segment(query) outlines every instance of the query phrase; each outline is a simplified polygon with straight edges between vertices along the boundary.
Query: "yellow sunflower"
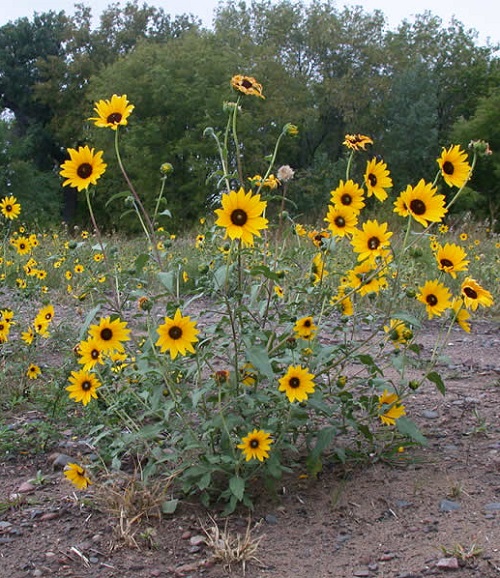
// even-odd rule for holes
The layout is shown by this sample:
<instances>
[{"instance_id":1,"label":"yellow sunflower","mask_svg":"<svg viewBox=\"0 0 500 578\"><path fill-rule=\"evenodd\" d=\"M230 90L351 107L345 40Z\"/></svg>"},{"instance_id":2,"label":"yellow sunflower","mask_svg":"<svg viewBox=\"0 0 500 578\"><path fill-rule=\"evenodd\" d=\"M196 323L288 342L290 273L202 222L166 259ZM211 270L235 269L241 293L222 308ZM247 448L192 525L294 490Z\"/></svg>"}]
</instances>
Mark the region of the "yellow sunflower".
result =
<instances>
[{"instance_id":1,"label":"yellow sunflower","mask_svg":"<svg viewBox=\"0 0 500 578\"><path fill-rule=\"evenodd\" d=\"M36 317L35 318L35 323L41 320L49 323L53 320L55 312L53 306L49 304L49 305L46 306L40 309Z\"/></svg>"},{"instance_id":2,"label":"yellow sunflower","mask_svg":"<svg viewBox=\"0 0 500 578\"><path fill-rule=\"evenodd\" d=\"M260 236L260 231L267 228L268 220L262 216L262 215L268 203L260 200L260 194L252 195L252 192L245 193L244 189L240 188L238 192L231 191L227 194L222 194L222 208L214 210L218 217L215 224L226 229L225 237L229 237L232 239L241 239L243 245L249 246L253 245L253 236Z\"/></svg>"},{"instance_id":3,"label":"yellow sunflower","mask_svg":"<svg viewBox=\"0 0 500 578\"><path fill-rule=\"evenodd\" d=\"M269 457L269 453L270 447L273 442L269 433L262 430L253 429L253 431L241 439L241 443L237 445L237 448L242 450L246 460L247 461L254 459L261 461Z\"/></svg>"},{"instance_id":4,"label":"yellow sunflower","mask_svg":"<svg viewBox=\"0 0 500 578\"><path fill-rule=\"evenodd\" d=\"M28 237L23 236L19 236L10 240L11 244L15 247L18 254L21 255L29 254L32 248Z\"/></svg>"},{"instance_id":5,"label":"yellow sunflower","mask_svg":"<svg viewBox=\"0 0 500 578\"><path fill-rule=\"evenodd\" d=\"M196 322L190 320L189 316L183 317L179 308L173 318L165 317L164 323L157 328L157 332L159 336L155 344L159 347L162 353L168 351L170 352L171 359L175 359L178 354L186 355L187 351L194 353L193 343L199 342L197 336L199 332L196 328Z\"/></svg>"},{"instance_id":6,"label":"yellow sunflower","mask_svg":"<svg viewBox=\"0 0 500 578\"><path fill-rule=\"evenodd\" d=\"M301 402L307 400L309 394L314 393L315 385L313 381L315 376L309 372L307 368L303 368L299 365L288 367L287 373L283 377L279 379L279 391L285 392L290 402L298 401Z\"/></svg>"},{"instance_id":7,"label":"yellow sunflower","mask_svg":"<svg viewBox=\"0 0 500 578\"><path fill-rule=\"evenodd\" d=\"M323 249L325 246L325 240L331 238L330 232L325 230L317 231L319 230L313 230L307 234L309 238L317 248Z\"/></svg>"},{"instance_id":8,"label":"yellow sunflower","mask_svg":"<svg viewBox=\"0 0 500 578\"><path fill-rule=\"evenodd\" d=\"M439 316L447 309L451 307L451 294L444 284L436 280L429 280L421 287L419 287L419 292L416 297L418 301L422 302L426 307L429 319L435 316Z\"/></svg>"},{"instance_id":9,"label":"yellow sunflower","mask_svg":"<svg viewBox=\"0 0 500 578\"><path fill-rule=\"evenodd\" d=\"M314 323L312 316L307 316L297 320L294 326L295 335L296 337L308 340L312 339L315 335L317 331L318 327Z\"/></svg>"},{"instance_id":10,"label":"yellow sunflower","mask_svg":"<svg viewBox=\"0 0 500 578\"><path fill-rule=\"evenodd\" d=\"M330 192L331 196L330 202L337 206L343 206L350 209L355 213L359 214L361 210L365 205L363 196L365 195L362 188L356 183L350 179L344 183L341 179L338 187Z\"/></svg>"},{"instance_id":11,"label":"yellow sunflower","mask_svg":"<svg viewBox=\"0 0 500 578\"><path fill-rule=\"evenodd\" d=\"M437 160L442 175L445 181L450 187L455 186L459 188L463 187L470 177L471 171L471 167L468 162L466 153L461 149L459 145L454 145L447 149L443 149L441 156Z\"/></svg>"},{"instance_id":12,"label":"yellow sunflower","mask_svg":"<svg viewBox=\"0 0 500 578\"><path fill-rule=\"evenodd\" d=\"M11 325L8 321L0 320L0 343L4 343L8 341L8 337L10 332Z\"/></svg>"},{"instance_id":13,"label":"yellow sunflower","mask_svg":"<svg viewBox=\"0 0 500 578\"><path fill-rule=\"evenodd\" d=\"M101 318L98 324L90 325L89 333L90 338L94 340L96 345L100 349L102 353L108 353L116 351L123 352L124 350L123 342L130 340L130 329L127 328L127 322L122 321L118 318L111 320L110 316Z\"/></svg>"},{"instance_id":14,"label":"yellow sunflower","mask_svg":"<svg viewBox=\"0 0 500 578\"><path fill-rule=\"evenodd\" d=\"M457 323L465 332L470 333L471 327L468 321L470 318L470 314L464 306L464 301L460 298L455 298L452 302L453 317L453 321Z\"/></svg>"},{"instance_id":15,"label":"yellow sunflower","mask_svg":"<svg viewBox=\"0 0 500 578\"><path fill-rule=\"evenodd\" d=\"M79 355L78 363L83 365L82 370L88 371L94 368L98 364L104 365L103 353L95 339L90 338L90 339L80 342L77 347L77 352Z\"/></svg>"},{"instance_id":16,"label":"yellow sunflower","mask_svg":"<svg viewBox=\"0 0 500 578\"><path fill-rule=\"evenodd\" d=\"M324 220L329 223L328 227L334 236L342 237L355 232L358 221L357 215L354 211L347 207L342 205L329 205L327 214Z\"/></svg>"},{"instance_id":17,"label":"yellow sunflower","mask_svg":"<svg viewBox=\"0 0 500 578\"><path fill-rule=\"evenodd\" d=\"M129 102L126 95L119 96L115 94L110 98L112 99L101 100L96 103L94 109L97 116L87 119L95 122L96 127L105 128L110 128L113 130L117 130L118 126L123 126L127 125L127 120L135 107L131 104Z\"/></svg>"},{"instance_id":18,"label":"yellow sunflower","mask_svg":"<svg viewBox=\"0 0 500 578\"><path fill-rule=\"evenodd\" d=\"M0 202L0 211L5 218L12 220L19 217L21 210L21 205L17 201L16 197L12 196L4 197Z\"/></svg>"},{"instance_id":19,"label":"yellow sunflower","mask_svg":"<svg viewBox=\"0 0 500 578\"><path fill-rule=\"evenodd\" d=\"M347 148L353 150L357 151L361 149L365 151L365 147L369 144L373 144L373 140L368 136L360 134L346 134L343 143Z\"/></svg>"},{"instance_id":20,"label":"yellow sunflower","mask_svg":"<svg viewBox=\"0 0 500 578\"><path fill-rule=\"evenodd\" d=\"M486 307L492 306L494 301L490 292L483 288L471 277L467 277L463 282L461 286L461 293L465 307L466 307L475 311L479 305Z\"/></svg>"},{"instance_id":21,"label":"yellow sunflower","mask_svg":"<svg viewBox=\"0 0 500 578\"><path fill-rule=\"evenodd\" d=\"M89 185L96 185L97 181L105 171L107 165L103 162L102 157L103 152L99 151L94 154L94 150L87 146L83 147L79 147L78 150L69 148L67 149L71 159L66 161L61 165L60 175L66 178L62 185L77 188L78 192L89 187Z\"/></svg>"},{"instance_id":22,"label":"yellow sunflower","mask_svg":"<svg viewBox=\"0 0 500 578\"><path fill-rule=\"evenodd\" d=\"M28 345L30 345L33 343L35 336L35 332L33 328L32 327L28 327L27 331L21 332L21 340Z\"/></svg>"},{"instance_id":23,"label":"yellow sunflower","mask_svg":"<svg viewBox=\"0 0 500 578\"><path fill-rule=\"evenodd\" d=\"M386 199L388 195L385 189L389 189L392 188L393 184L387 165L382 161L378 161L375 157L368 162L364 176L364 180L367 191L367 196L370 197L374 195L381 203Z\"/></svg>"},{"instance_id":24,"label":"yellow sunflower","mask_svg":"<svg viewBox=\"0 0 500 578\"><path fill-rule=\"evenodd\" d=\"M413 333L410 327L407 326L405 322L398 319L391 319L388 326L384 326L384 330L396 348L401 344L406 345L413 337Z\"/></svg>"},{"instance_id":25,"label":"yellow sunflower","mask_svg":"<svg viewBox=\"0 0 500 578\"><path fill-rule=\"evenodd\" d=\"M456 273L460 271L467 271L469 260L466 259L467 255L463 248L455 244L446 243L443 247L439 245L435 256L439 269L449 274L454 278L456 278Z\"/></svg>"},{"instance_id":26,"label":"yellow sunflower","mask_svg":"<svg viewBox=\"0 0 500 578\"><path fill-rule=\"evenodd\" d=\"M26 374L29 379L37 379L41 373L41 370L39 366L35 364L31 363L28 367Z\"/></svg>"},{"instance_id":27,"label":"yellow sunflower","mask_svg":"<svg viewBox=\"0 0 500 578\"><path fill-rule=\"evenodd\" d=\"M311 268L311 276L313 284L315 285L321 282L329 273L325 266L325 261L323 253L317 253L312 261Z\"/></svg>"},{"instance_id":28,"label":"yellow sunflower","mask_svg":"<svg viewBox=\"0 0 500 578\"><path fill-rule=\"evenodd\" d=\"M347 272L347 280L346 285L356 291L361 297L370 293L377 293L387 287L387 281L385 276L376 268L370 260L366 260Z\"/></svg>"},{"instance_id":29,"label":"yellow sunflower","mask_svg":"<svg viewBox=\"0 0 500 578\"><path fill-rule=\"evenodd\" d=\"M264 99L265 98L262 92L263 88L261 84L257 82L255 78L249 76L239 75L234 75L231 80L231 86L236 90L244 94L253 96L257 96Z\"/></svg>"},{"instance_id":30,"label":"yellow sunflower","mask_svg":"<svg viewBox=\"0 0 500 578\"><path fill-rule=\"evenodd\" d=\"M399 398L396 393L390 393L385 389L378 401L380 410L383 412L379 416L382 422L386 425L395 425L396 420L406 414L404 405L399 403Z\"/></svg>"},{"instance_id":31,"label":"yellow sunflower","mask_svg":"<svg viewBox=\"0 0 500 578\"><path fill-rule=\"evenodd\" d=\"M394 212L403 217L410 215L418 222L426 228L430 222L440 222L443 218L447 211L445 207L445 199L444 195L436 194L437 188L428 182L427 184L422 178L415 187L408 185L405 191L401 192L398 198L394 203Z\"/></svg>"},{"instance_id":32,"label":"yellow sunflower","mask_svg":"<svg viewBox=\"0 0 500 578\"><path fill-rule=\"evenodd\" d=\"M389 248L390 244L390 239L393 233L387 230L388 224L386 223L379 224L376 220L367 220L362 226L362 230L356 229L352 237L351 242L354 252L358 253L358 260L361 261L368 259L374 260L377 256L382 256L383 252Z\"/></svg>"},{"instance_id":33,"label":"yellow sunflower","mask_svg":"<svg viewBox=\"0 0 500 578\"><path fill-rule=\"evenodd\" d=\"M64 473L65 477L75 485L79 489L85 489L92 483L89 477L87 476L86 471L83 467L75 463L69 463L65 466Z\"/></svg>"},{"instance_id":34,"label":"yellow sunflower","mask_svg":"<svg viewBox=\"0 0 500 578\"><path fill-rule=\"evenodd\" d=\"M102 385L94 374L83 370L72 371L69 379L70 385L65 388L69 393L69 397L77 402L81 402L85 407L93 398L97 399L97 395L96 390Z\"/></svg>"}]
</instances>

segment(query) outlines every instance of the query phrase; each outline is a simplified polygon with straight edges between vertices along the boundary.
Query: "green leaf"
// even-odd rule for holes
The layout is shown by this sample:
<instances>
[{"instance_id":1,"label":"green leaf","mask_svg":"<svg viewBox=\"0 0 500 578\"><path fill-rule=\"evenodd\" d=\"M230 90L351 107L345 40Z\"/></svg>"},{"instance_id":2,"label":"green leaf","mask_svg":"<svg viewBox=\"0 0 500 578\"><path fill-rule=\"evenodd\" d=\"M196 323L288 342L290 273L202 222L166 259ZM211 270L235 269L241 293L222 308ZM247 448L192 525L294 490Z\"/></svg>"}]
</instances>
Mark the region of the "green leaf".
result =
<instances>
[{"instance_id":1,"label":"green leaf","mask_svg":"<svg viewBox=\"0 0 500 578\"><path fill-rule=\"evenodd\" d=\"M441 377L437 372L434 371L429 373L426 376L427 379L435 384L439 392L444 396L446 392L446 387Z\"/></svg>"},{"instance_id":2,"label":"green leaf","mask_svg":"<svg viewBox=\"0 0 500 578\"><path fill-rule=\"evenodd\" d=\"M171 292L173 292L174 288L174 273L173 271L169 271L167 272L159 272L158 274L158 278L159 280L165 288Z\"/></svg>"},{"instance_id":3,"label":"green leaf","mask_svg":"<svg viewBox=\"0 0 500 578\"><path fill-rule=\"evenodd\" d=\"M238 501L242 501L244 496L245 488L245 480L238 476L233 476L229 481L229 486L231 493L235 496Z\"/></svg>"},{"instance_id":4,"label":"green leaf","mask_svg":"<svg viewBox=\"0 0 500 578\"><path fill-rule=\"evenodd\" d=\"M134 264L135 270L136 275L140 275L149 259L149 255L144 253L139 255L136 259Z\"/></svg>"},{"instance_id":5,"label":"green leaf","mask_svg":"<svg viewBox=\"0 0 500 578\"><path fill-rule=\"evenodd\" d=\"M126 198L130 196L132 196L131 195L130 191L122 191L117 193L116 193L110 197L107 201L105 206L107 207L115 200L119 198Z\"/></svg>"},{"instance_id":6,"label":"green leaf","mask_svg":"<svg viewBox=\"0 0 500 578\"><path fill-rule=\"evenodd\" d=\"M178 499L171 499L173 500L168 500L163 502L161 507L162 513L167 514L173 514L175 511L177 507L178 503Z\"/></svg>"},{"instance_id":7,"label":"green leaf","mask_svg":"<svg viewBox=\"0 0 500 578\"><path fill-rule=\"evenodd\" d=\"M259 372L271 380L274 379L274 372L266 349L262 347L252 346L246 352L246 356L250 364Z\"/></svg>"},{"instance_id":8,"label":"green leaf","mask_svg":"<svg viewBox=\"0 0 500 578\"><path fill-rule=\"evenodd\" d=\"M410 438L416 442L422 445L427 445L427 440L423 434L420 431L413 421L404 416L402 416L396 420L396 426L399 432L404 435Z\"/></svg>"},{"instance_id":9,"label":"green leaf","mask_svg":"<svg viewBox=\"0 0 500 578\"><path fill-rule=\"evenodd\" d=\"M259 265L254 267L250 270L250 274L253 276L262 275L265 277L274 281L279 281L279 277L278 274L272 271L267 266L263 265Z\"/></svg>"},{"instance_id":10,"label":"green leaf","mask_svg":"<svg viewBox=\"0 0 500 578\"><path fill-rule=\"evenodd\" d=\"M83 324L80 329L79 338L81 340L82 340L84 335L87 331L91 323L94 319L96 314L97 314L101 307L102 306L98 305L92 309L87 315Z\"/></svg>"}]
</instances>

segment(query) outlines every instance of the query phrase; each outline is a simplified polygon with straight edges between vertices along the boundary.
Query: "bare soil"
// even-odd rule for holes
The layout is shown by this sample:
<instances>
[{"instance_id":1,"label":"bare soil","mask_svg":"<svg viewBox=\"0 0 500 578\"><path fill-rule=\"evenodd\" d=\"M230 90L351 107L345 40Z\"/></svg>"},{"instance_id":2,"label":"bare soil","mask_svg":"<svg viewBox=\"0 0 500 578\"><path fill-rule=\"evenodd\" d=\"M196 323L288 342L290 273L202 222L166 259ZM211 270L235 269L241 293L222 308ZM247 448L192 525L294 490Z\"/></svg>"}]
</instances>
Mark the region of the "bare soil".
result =
<instances>
[{"instance_id":1,"label":"bare soil","mask_svg":"<svg viewBox=\"0 0 500 578\"><path fill-rule=\"evenodd\" d=\"M220 530L243 538L248 527L253 540L261 539L254 558L245 564L223 564L214 558L214 550L205 543L205 531L216 523L199 504L183 502L174 515L151 519L127 530L126 522L96 507L95 485L76 496L70 484L53 468L53 455L19 455L0 458L0 578L19 578L31 576L122 578L239 576L279 578L324 578L328 577L413 578L442 575L489 578L500 576L500 325L490 321L477 321L471 335L453 329L446 358L438 369L445 379L448 393L443 397L429 385L418 391L406 402L407 412L428 438L428 446L409 451L397 466L379 461L359 467L331 466L317 479L292 477L283 480L277 495L262 493L250 518L242 511L226 520L216 518ZM71 432L63 432L62 439L71 447ZM44 483L24 484L36 478L40 471ZM12 416L14 428L16 420L30 419L30 415ZM420 341L432 343L432 329Z\"/></svg>"}]
</instances>

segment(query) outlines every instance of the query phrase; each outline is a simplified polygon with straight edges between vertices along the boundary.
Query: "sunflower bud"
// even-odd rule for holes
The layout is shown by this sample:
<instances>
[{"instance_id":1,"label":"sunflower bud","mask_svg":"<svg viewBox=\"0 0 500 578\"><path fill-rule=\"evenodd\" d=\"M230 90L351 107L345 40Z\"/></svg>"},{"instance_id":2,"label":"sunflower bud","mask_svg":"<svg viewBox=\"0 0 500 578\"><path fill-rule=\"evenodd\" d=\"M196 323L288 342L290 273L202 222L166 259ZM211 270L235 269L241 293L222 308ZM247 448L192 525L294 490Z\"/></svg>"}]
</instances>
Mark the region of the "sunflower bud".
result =
<instances>
[{"instance_id":1,"label":"sunflower bud","mask_svg":"<svg viewBox=\"0 0 500 578\"><path fill-rule=\"evenodd\" d=\"M165 176L166 176L172 173L174 169L172 164L167 162L164 162L160 167L160 172Z\"/></svg>"}]
</instances>

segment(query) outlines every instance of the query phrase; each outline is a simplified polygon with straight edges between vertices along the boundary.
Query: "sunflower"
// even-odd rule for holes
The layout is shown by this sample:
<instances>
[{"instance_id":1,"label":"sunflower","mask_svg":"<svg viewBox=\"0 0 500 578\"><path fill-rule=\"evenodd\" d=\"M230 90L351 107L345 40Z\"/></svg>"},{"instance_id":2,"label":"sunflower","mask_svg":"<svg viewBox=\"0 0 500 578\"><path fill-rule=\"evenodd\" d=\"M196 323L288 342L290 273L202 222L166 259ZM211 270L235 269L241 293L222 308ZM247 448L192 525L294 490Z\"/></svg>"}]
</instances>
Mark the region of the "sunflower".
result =
<instances>
[{"instance_id":1,"label":"sunflower","mask_svg":"<svg viewBox=\"0 0 500 578\"><path fill-rule=\"evenodd\" d=\"M322 249L325 247L325 240L331 238L330 232L325 230L317 231L319 230L313 230L307 234L309 238L313 243L315 247Z\"/></svg>"},{"instance_id":2,"label":"sunflower","mask_svg":"<svg viewBox=\"0 0 500 578\"><path fill-rule=\"evenodd\" d=\"M364 176L364 180L368 197L374 195L381 203L386 199L388 195L385 189L392 188L393 183L386 165L383 161L378 161L375 157L368 162Z\"/></svg>"},{"instance_id":3,"label":"sunflower","mask_svg":"<svg viewBox=\"0 0 500 578\"><path fill-rule=\"evenodd\" d=\"M244 94L253 96L257 96L264 99L265 98L262 92L263 89L261 84L257 82L255 78L248 76L240 75L236 75L231 78L231 86L236 90Z\"/></svg>"},{"instance_id":4,"label":"sunflower","mask_svg":"<svg viewBox=\"0 0 500 578\"><path fill-rule=\"evenodd\" d=\"M445 181L450 187L455 186L459 188L463 187L470 177L471 171L471 167L467 160L467 153L461 150L459 145L453 145L448 150L443 149L441 156L437 160L442 175Z\"/></svg>"},{"instance_id":5,"label":"sunflower","mask_svg":"<svg viewBox=\"0 0 500 578\"><path fill-rule=\"evenodd\" d=\"M461 292L465 307L469 308L475 311L479 305L486 307L491 307L494 301L490 292L483 288L471 277L467 277L463 282L461 286Z\"/></svg>"},{"instance_id":6,"label":"sunflower","mask_svg":"<svg viewBox=\"0 0 500 578\"><path fill-rule=\"evenodd\" d=\"M27 345L31 345L33 342L35 336L35 332L33 328L32 327L28 327L28 328L25 332L21 332L21 340Z\"/></svg>"},{"instance_id":7,"label":"sunflower","mask_svg":"<svg viewBox=\"0 0 500 578\"><path fill-rule=\"evenodd\" d=\"M347 207L342 205L329 205L327 214L324 220L329 223L328 227L332 234L339 237L343 237L354 232L356 230L356 226L358 222L357 215L354 211Z\"/></svg>"},{"instance_id":8,"label":"sunflower","mask_svg":"<svg viewBox=\"0 0 500 578\"><path fill-rule=\"evenodd\" d=\"M347 286L341 285L338 289L337 295L333 296L330 300L330 305L337 307L340 311L341 315L348 317L354 315L354 305L351 296L345 294Z\"/></svg>"},{"instance_id":9,"label":"sunflower","mask_svg":"<svg viewBox=\"0 0 500 578\"><path fill-rule=\"evenodd\" d=\"M325 266L324 254L318 252L312 260L311 269L311 276L313 284L315 285L321 282L329 274Z\"/></svg>"},{"instance_id":10,"label":"sunflower","mask_svg":"<svg viewBox=\"0 0 500 578\"><path fill-rule=\"evenodd\" d=\"M436 194L437 188L428 182L427 184L422 178L415 187L408 185L405 191L401 192L398 198L394 203L395 207L394 212L403 217L410 215L418 222L425 227L429 226L429 222L440 222L443 218L447 211L444 195Z\"/></svg>"},{"instance_id":11,"label":"sunflower","mask_svg":"<svg viewBox=\"0 0 500 578\"><path fill-rule=\"evenodd\" d=\"M94 150L87 146L83 147L79 147L78 150L69 148L67 149L71 159L66 161L61 165L60 175L67 179L63 182L63 186L70 186L75 188L79 191L86 189L91 185L96 185L97 181L105 171L107 165L103 162L102 157L103 152L99 151L94 154Z\"/></svg>"},{"instance_id":12,"label":"sunflower","mask_svg":"<svg viewBox=\"0 0 500 578\"><path fill-rule=\"evenodd\" d=\"M0 343L4 343L8 341L8 338L10 331L11 324L8 322L4 320L0 320Z\"/></svg>"},{"instance_id":13,"label":"sunflower","mask_svg":"<svg viewBox=\"0 0 500 578\"><path fill-rule=\"evenodd\" d=\"M444 284L436 280L431 280L426 282L423 286L419 288L419 292L416 297L418 301L422 302L426 307L429 319L435 316L439 316L447 309L451 307L451 294Z\"/></svg>"},{"instance_id":14,"label":"sunflower","mask_svg":"<svg viewBox=\"0 0 500 578\"><path fill-rule=\"evenodd\" d=\"M123 352L125 350L122 342L130 340L130 330L126 328L127 323L118 318L111 320L109 316L100 319L99 324L90 326L89 331L89 335L95 342L102 353L107 353L115 351Z\"/></svg>"},{"instance_id":15,"label":"sunflower","mask_svg":"<svg viewBox=\"0 0 500 578\"><path fill-rule=\"evenodd\" d=\"M75 463L69 463L65 466L64 473L65 477L75 485L79 489L85 489L92 483L90 479L87 475L85 469L81 466Z\"/></svg>"},{"instance_id":16,"label":"sunflower","mask_svg":"<svg viewBox=\"0 0 500 578\"><path fill-rule=\"evenodd\" d=\"M341 179L338 187L330 192L331 198L331 203L337 206L343 206L352 210L354 213L359 214L361 210L365 205L363 197L364 193L360 186L350 179L344 183Z\"/></svg>"},{"instance_id":17,"label":"sunflower","mask_svg":"<svg viewBox=\"0 0 500 578\"><path fill-rule=\"evenodd\" d=\"M464 306L464 301L460 298L455 298L452 302L453 317L453 321L457 323L465 332L470 333L471 327L468 321L470 318L470 314Z\"/></svg>"},{"instance_id":18,"label":"sunflower","mask_svg":"<svg viewBox=\"0 0 500 578\"><path fill-rule=\"evenodd\" d=\"M21 205L17 201L16 197L12 196L4 197L0 202L0 211L6 219L12 220L20 216L21 210Z\"/></svg>"},{"instance_id":19,"label":"sunflower","mask_svg":"<svg viewBox=\"0 0 500 578\"><path fill-rule=\"evenodd\" d=\"M269 433L262 430L255 429L246 436L242 438L241 443L237 445L237 448L242 450L246 460L247 461L254 459L261 461L269 457L269 453L270 447L273 442Z\"/></svg>"},{"instance_id":20,"label":"sunflower","mask_svg":"<svg viewBox=\"0 0 500 578\"><path fill-rule=\"evenodd\" d=\"M232 239L241 239L242 243L249 246L253 245L253 239L254 235L260 237L260 230L267 228L268 220L261 216L267 205L266 201L260 201L260 194L252 195L252 192L245 193L244 189L240 188L238 192L231 191L227 194L222 194L222 209L215 209L218 218L215 224L226 229L225 237L229 237Z\"/></svg>"},{"instance_id":21,"label":"sunflower","mask_svg":"<svg viewBox=\"0 0 500 578\"><path fill-rule=\"evenodd\" d=\"M80 370L78 371L72 371L69 379L70 385L65 388L69 393L69 397L77 402L82 402L85 407L91 400L93 398L97 399L97 395L96 390L102 385L94 374L84 370Z\"/></svg>"},{"instance_id":22,"label":"sunflower","mask_svg":"<svg viewBox=\"0 0 500 578\"><path fill-rule=\"evenodd\" d=\"M274 294L280 299L284 299L284 291L282 286L276 284L273 288Z\"/></svg>"},{"instance_id":23,"label":"sunflower","mask_svg":"<svg viewBox=\"0 0 500 578\"><path fill-rule=\"evenodd\" d=\"M183 317L179 308L173 318L165 317L163 324L158 327L157 332L159 336L156 344L162 353L168 351L170 352L171 359L175 359L179 352L183 357L187 351L194 353L193 343L198 341L197 335L199 332L196 328L196 322L191 322L189 316Z\"/></svg>"},{"instance_id":24,"label":"sunflower","mask_svg":"<svg viewBox=\"0 0 500 578\"><path fill-rule=\"evenodd\" d=\"M380 224L375 220L368 220L363 225L361 230L356 229L353 235L351 242L354 252L358 253L358 260L361 261L368 259L374 260L377 256L382 256L384 250L388 249L390 242L389 240L393 233L387 230L387 223Z\"/></svg>"},{"instance_id":25,"label":"sunflower","mask_svg":"<svg viewBox=\"0 0 500 578\"><path fill-rule=\"evenodd\" d=\"M93 369L96 364L104 365L102 350L100 349L96 340L91 338L80 342L77 347L77 351L79 355L78 363L84 366L81 368L85 371Z\"/></svg>"},{"instance_id":26,"label":"sunflower","mask_svg":"<svg viewBox=\"0 0 500 578\"><path fill-rule=\"evenodd\" d=\"M38 320L43 320L49 323L53 320L55 312L54 313L54 308L52 305L48 305L40 309L35 319L35 323Z\"/></svg>"},{"instance_id":27,"label":"sunflower","mask_svg":"<svg viewBox=\"0 0 500 578\"><path fill-rule=\"evenodd\" d=\"M49 337L49 332L48 330L49 326L49 322L43 319L38 318L34 322L34 329L36 333L45 338Z\"/></svg>"},{"instance_id":28,"label":"sunflower","mask_svg":"<svg viewBox=\"0 0 500 578\"><path fill-rule=\"evenodd\" d=\"M370 260L366 260L347 272L347 280L346 285L356 291L361 297L370 293L377 293L387 287L387 281L384 275L376 268Z\"/></svg>"},{"instance_id":29,"label":"sunflower","mask_svg":"<svg viewBox=\"0 0 500 578\"><path fill-rule=\"evenodd\" d=\"M297 320L294 326L295 335L296 337L308 340L312 339L315 335L317 331L318 327L314 323L312 316L307 316Z\"/></svg>"},{"instance_id":30,"label":"sunflower","mask_svg":"<svg viewBox=\"0 0 500 578\"><path fill-rule=\"evenodd\" d=\"M309 372L307 368L303 368L299 365L288 367L287 373L283 377L279 379L279 391L285 392L291 404L296 400L300 402L307 400L309 394L314 393L315 385L313 381L315 376Z\"/></svg>"},{"instance_id":31,"label":"sunflower","mask_svg":"<svg viewBox=\"0 0 500 578\"><path fill-rule=\"evenodd\" d=\"M404 405L399 403L399 398L396 393L390 393L386 390L379 397L378 401L380 410L383 412L379 416L382 422L386 425L395 425L396 420L406 414Z\"/></svg>"},{"instance_id":32,"label":"sunflower","mask_svg":"<svg viewBox=\"0 0 500 578\"><path fill-rule=\"evenodd\" d=\"M29 379L37 379L41 373L41 369L38 365L31 363L28 367L26 374Z\"/></svg>"},{"instance_id":33,"label":"sunflower","mask_svg":"<svg viewBox=\"0 0 500 578\"><path fill-rule=\"evenodd\" d=\"M23 236L19 236L15 238L12 238L10 242L15 247L18 254L23 255L29 254L32 248L28 237Z\"/></svg>"},{"instance_id":34,"label":"sunflower","mask_svg":"<svg viewBox=\"0 0 500 578\"><path fill-rule=\"evenodd\" d=\"M127 125L127 119L135 107L128 102L126 94L119 96L115 94L110 99L98 101L95 105L94 109L97 116L87 119L93 121L97 127L104 128L110 128L113 130L117 130L118 126L122 125L123 126Z\"/></svg>"},{"instance_id":35,"label":"sunflower","mask_svg":"<svg viewBox=\"0 0 500 578\"><path fill-rule=\"evenodd\" d=\"M467 254L463 248L455 244L446 243L443 247L439 245L435 256L438 264L438 268L443 271L450 274L454 278L456 278L456 273L460 271L466 271L470 260L466 260Z\"/></svg>"},{"instance_id":36,"label":"sunflower","mask_svg":"<svg viewBox=\"0 0 500 578\"><path fill-rule=\"evenodd\" d=\"M343 143L347 148L353 150L357 151L361 149L365 151L365 147L369 144L373 144L373 140L369 137L365 135L359 134L346 134Z\"/></svg>"},{"instance_id":37,"label":"sunflower","mask_svg":"<svg viewBox=\"0 0 500 578\"><path fill-rule=\"evenodd\" d=\"M407 326L404 321L397 319L391 319L388 326L384 326L384 330L396 348L401 344L406 345L413 337L413 333L410 327Z\"/></svg>"}]
</instances>

